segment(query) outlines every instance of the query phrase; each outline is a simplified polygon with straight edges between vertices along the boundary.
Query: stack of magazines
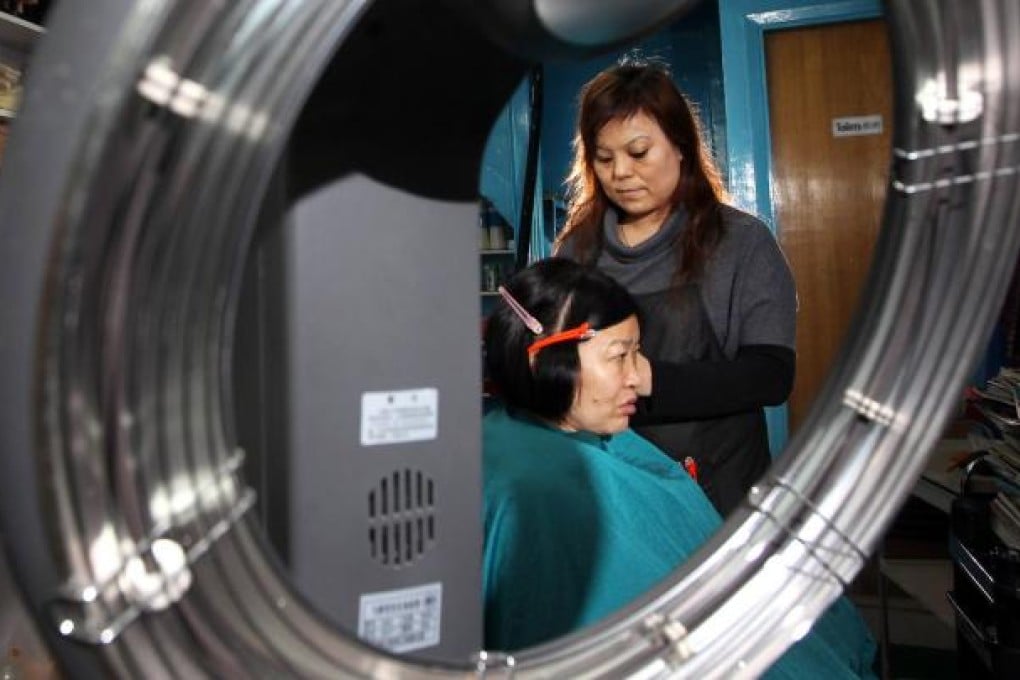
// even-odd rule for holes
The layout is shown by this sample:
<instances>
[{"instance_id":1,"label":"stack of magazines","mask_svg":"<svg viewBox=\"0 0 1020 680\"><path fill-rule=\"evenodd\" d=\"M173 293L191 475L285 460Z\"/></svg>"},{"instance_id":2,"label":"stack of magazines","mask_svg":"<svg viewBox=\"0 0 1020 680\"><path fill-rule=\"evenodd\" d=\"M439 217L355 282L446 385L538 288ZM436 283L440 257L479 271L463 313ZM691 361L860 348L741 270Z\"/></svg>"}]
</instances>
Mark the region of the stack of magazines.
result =
<instances>
[{"instance_id":1,"label":"stack of magazines","mask_svg":"<svg viewBox=\"0 0 1020 680\"><path fill-rule=\"evenodd\" d=\"M970 410L974 426L969 438L973 452L966 479L970 491L995 493L991 506L991 526L997 537L1009 548L1020 550L1020 368L1004 368L982 388L973 388L970 401Z\"/></svg>"}]
</instances>

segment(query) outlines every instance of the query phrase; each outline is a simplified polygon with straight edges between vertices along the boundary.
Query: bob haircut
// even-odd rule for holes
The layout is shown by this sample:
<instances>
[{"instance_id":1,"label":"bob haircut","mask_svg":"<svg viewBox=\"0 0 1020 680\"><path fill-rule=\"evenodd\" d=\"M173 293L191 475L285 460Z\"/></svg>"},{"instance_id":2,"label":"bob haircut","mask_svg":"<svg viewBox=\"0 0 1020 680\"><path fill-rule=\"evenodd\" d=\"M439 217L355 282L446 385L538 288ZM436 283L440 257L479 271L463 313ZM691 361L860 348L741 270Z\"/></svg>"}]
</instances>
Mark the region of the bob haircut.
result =
<instances>
[{"instance_id":1,"label":"bob haircut","mask_svg":"<svg viewBox=\"0 0 1020 680\"><path fill-rule=\"evenodd\" d=\"M638 314L638 309L632 297L620 284L602 272L567 259L554 257L540 261L515 274L504 286L514 299L543 325L543 334L537 337L503 299L499 299L486 325L484 343L487 372L497 395L510 410L521 410L548 421L559 422L565 417L572 405L579 386L580 364L577 341L562 342L543 348L530 361L527 349L535 340L587 323L595 330L612 326Z\"/></svg>"}]
</instances>

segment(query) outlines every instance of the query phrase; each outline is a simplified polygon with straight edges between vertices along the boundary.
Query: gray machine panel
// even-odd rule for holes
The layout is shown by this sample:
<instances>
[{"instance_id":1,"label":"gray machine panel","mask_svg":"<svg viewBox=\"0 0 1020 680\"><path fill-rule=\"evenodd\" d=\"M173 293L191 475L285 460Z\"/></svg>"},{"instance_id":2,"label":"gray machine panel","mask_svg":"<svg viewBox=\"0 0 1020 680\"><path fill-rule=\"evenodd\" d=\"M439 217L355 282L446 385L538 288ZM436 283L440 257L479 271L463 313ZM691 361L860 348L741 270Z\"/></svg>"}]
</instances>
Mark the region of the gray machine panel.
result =
<instances>
[{"instance_id":1,"label":"gray machine panel","mask_svg":"<svg viewBox=\"0 0 1020 680\"><path fill-rule=\"evenodd\" d=\"M286 398L288 443L288 523L289 563L297 588L330 619L398 651L411 651L418 656L463 660L481 647L480 358L476 204L429 200L384 186L362 175L351 175L320 188L293 206L281 239ZM363 420L374 414L362 410L364 400L383 401L383 416L396 415L363 444ZM386 596L389 591L419 587L426 590ZM395 400L394 411L385 411L385 399ZM415 410L405 400L421 399ZM386 437L411 439L389 444ZM441 612L439 629L434 628L436 612Z\"/></svg>"}]
</instances>

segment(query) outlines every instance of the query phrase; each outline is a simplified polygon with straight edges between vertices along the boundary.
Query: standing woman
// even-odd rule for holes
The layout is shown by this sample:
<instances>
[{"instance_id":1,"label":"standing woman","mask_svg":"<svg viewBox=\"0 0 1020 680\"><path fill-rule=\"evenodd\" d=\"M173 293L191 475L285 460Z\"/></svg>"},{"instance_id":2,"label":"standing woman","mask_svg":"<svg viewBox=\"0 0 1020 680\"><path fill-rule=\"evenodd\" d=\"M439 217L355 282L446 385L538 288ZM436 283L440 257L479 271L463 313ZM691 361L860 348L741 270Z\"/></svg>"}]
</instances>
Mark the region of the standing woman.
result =
<instances>
[{"instance_id":1,"label":"standing woman","mask_svg":"<svg viewBox=\"0 0 1020 680\"><path fill-rule=\"evenodd\" d=\"M643 366L640 409L632 421L635 429L692 471L717 509L726 517L771 464L763 406L783 404L794 380L796 294L791 271L773 235L759 219L727 205L718 170L702 140L699 121L664 65L629 60L600 72L581 89L566 225L557 242L556 253L596 267L619 281L636 299L641 313L643 351L650 361Z\"/></svg>"}]
</instances>

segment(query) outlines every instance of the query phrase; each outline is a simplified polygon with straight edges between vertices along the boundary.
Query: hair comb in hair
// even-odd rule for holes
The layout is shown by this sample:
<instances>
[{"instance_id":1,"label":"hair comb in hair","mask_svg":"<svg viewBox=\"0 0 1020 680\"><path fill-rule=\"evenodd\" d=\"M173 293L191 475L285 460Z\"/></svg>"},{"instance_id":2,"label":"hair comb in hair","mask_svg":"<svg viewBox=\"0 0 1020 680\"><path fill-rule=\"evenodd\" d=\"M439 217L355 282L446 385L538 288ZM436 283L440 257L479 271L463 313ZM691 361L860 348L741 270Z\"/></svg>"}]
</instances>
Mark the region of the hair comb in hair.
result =
<instances>
[{"instance_id":1,"label":"hair comb in hair","mask_svg":"<svg viewBox=\"0 0 1020 680\"><path fill-rule=\"evenodd\" d=\"M500 295L515 314L519 317L529 330L536 335L542 334L544 330L543 325L518 303L504 286L499 286L497 290Z\"/></svg>"}]
</instances>

